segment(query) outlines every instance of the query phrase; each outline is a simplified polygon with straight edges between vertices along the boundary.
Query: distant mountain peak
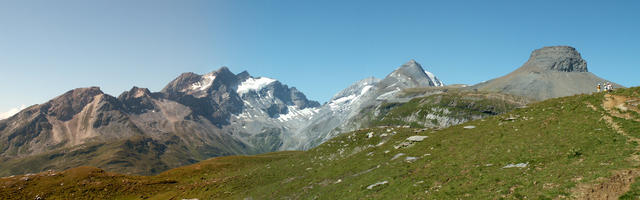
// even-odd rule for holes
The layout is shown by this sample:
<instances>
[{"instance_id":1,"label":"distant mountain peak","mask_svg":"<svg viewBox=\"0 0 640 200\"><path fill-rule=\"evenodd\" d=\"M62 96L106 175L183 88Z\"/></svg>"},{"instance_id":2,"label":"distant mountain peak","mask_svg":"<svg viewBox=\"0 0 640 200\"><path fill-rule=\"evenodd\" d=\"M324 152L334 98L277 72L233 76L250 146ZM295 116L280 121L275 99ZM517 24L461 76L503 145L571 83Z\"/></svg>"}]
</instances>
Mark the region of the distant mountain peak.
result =
<instances>
[{"instance_id":1,"label":"distant mountain peak","mask_svg":"<svg viewBox=\"0 0 640 200\"><path fill-rule=\"evenodd\" d=\"M396 90L406 88L425 87L442 86L443 84L440 80L435 77L431 72L425 71L421 65L413 59L402 65L391 73L380 82L379 88L385 90Z\"/></svg>"},{"instance_id":2,"label":"distant mountain peak","mask_svg":"<svg viewBox=\"0 0 640 200\"><path fill-rule=\"evenodd\" d=\"M407 62L401 66L396 71L403 69L406 70L416 70L416 74L419 71L423 71L423 69L421 65L413 59L411 59L411 60Z\"/></svg>"},{"instance_id":3,"label":"distant mountain peak","mask_svg":"<svg viewBox=\"0 0 640 200\"><path fill-rule=\"evenodd\" d=\"M586 61L582 59L581 55L575 48L568 46L550 46L534 50L531 54L529 59L522 68L524 69L533 70L569 72L588 72L587 65Z\"/></svg>"},{"instance_id":4,"label":"distant mountain peak","mask_svg":"<svg viewBox=\"0 0 640 200\"><path fill-rule=\"evenodd\" d=\"M94 97L100 95L104 94L99 87L89 87L87 88L79 88L71 90L51 100L43 105L44 110L46 110L50 115L55 116L62 121L66 121L71 119L75 114L80 112L84 107L84 106L93 101Z\"/></svg>"},{"instance_id":5,"label":"distant mountain peak","mask_svg":"<svg viewBox=\"0 0 640 200\"><path fill-rule=\"evenodd\" d=\"M151 96L151 93L148 88L140 88L136 86L133 87L128 91L123 92L119 97L120 98L136 98L147 97Z\"/></svg>"}]
</instances>

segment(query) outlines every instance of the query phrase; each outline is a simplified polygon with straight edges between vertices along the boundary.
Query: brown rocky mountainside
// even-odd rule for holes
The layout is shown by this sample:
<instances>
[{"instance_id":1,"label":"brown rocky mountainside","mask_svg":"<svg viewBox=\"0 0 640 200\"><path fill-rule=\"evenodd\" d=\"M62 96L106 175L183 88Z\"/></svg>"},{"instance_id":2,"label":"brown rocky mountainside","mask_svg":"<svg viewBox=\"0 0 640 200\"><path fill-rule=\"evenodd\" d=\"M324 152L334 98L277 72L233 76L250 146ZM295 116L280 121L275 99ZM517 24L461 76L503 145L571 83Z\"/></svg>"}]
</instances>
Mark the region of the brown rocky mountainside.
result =
<instances>
[{"instance_id":1,"label":"brown rocky mountainside","mask_svg":"<svg viewBox=\"0 0 640 200\"><path fill-rule=\"evenodd\" d=\"M69 91L45 103L29 107L9 118L0 121L0 176L38 172L51 169L60 170L85 165L98 167L116 172L138 174L154 174L173 168L193 163L211 157L244 154L253 154L273 151L281 146L281 137L268 141L253 139L251 134L256 133L237 131L238 127L228 126L233 118L238 125L243 122L233 117L248 111L242 101L251 101L251 98L259 98L258 91L273 94L271 100L262 102L265 109L255 111L267 113L269 107L300 108L319 106L317 102L309 101L301 92L275 81L263 87L244 92L244 100L236 91L243 80L254 79L245 72L236 75L230 72L225 66L204 76L186 72L167 85L161 92L153 93L145 88L134 87L129 91L125 91L117 98L104 93L98 87L80 88ZM264 130L279 130L278 124L266 124ZM276 117L280 114L287 114L288 110L279 110L270 115Z\"/></svg>"}]
</instances>

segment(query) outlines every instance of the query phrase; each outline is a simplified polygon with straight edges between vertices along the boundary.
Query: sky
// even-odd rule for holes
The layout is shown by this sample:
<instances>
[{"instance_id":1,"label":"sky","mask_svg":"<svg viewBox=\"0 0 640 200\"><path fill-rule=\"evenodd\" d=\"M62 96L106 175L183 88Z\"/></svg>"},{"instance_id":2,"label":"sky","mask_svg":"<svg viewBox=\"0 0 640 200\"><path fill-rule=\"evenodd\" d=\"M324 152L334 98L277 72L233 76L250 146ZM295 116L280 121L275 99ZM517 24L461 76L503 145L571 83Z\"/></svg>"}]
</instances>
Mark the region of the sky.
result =
<instances>
[{"instance_id":1,"label":"sky","mask_svg":"<svg viewBox=\"0 0 640 200\"><path fill-rule=\"evenodd\" d=\"M511 1L420 1L270 0L186 1L164 0L54 0L0 0L0 114L26 106L43 103L73 88L99 86L105 93L116 96L135 86L148 88L152 91L159 91L169 82L185 71L205 74L226 65L234 74L246 70L252 75L269 77L299 89L311 99L326 103L335 93L361 79L372 76L381 78L413 58L447 84L474 84L507 74L524 64L533 50L546 46L567 45L575 47L587 62L589 70L599 76L626 86L640 86L640 54L640 1Z\"/></svg>"}]
</instances>

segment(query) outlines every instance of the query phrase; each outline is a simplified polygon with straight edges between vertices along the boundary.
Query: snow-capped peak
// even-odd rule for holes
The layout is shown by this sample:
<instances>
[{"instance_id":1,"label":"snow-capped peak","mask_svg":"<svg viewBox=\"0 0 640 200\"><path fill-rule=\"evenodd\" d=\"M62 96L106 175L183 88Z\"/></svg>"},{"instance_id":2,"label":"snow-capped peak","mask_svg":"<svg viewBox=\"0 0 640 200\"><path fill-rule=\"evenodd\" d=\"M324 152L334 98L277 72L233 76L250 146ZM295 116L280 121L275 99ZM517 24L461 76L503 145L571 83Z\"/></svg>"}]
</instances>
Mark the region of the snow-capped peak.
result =
<instances>
[{"instance_id":1,"label":"snow-capped peak","mask_svg":"<svg viewBox=\"0 0 640 200\"><path fill-rule=\"evenodd\" d=\"M210 74L203 75L200 81L196 82L191 85L191 90L200 90L200 91L208 89L212 84L216 77L213 73L208 73Z\"/></svg>"},{"instance_id":2,"label":"snow-capped peak","mask_svg":"<svg viewBox=\"0 0 640 200\"><path fill-rule=\"evenodd\" d=\"M437 78L434 74L430 72L425 70L424 73L425 71L425 73L434 85L435 86L439 87L440 86L444 86L444 83Z\"/></svg>"},{"instance_id":3,"label":"snow-capped peak","mask_svg":"<svg viewBox=\"0 0 640 200\"><path fill-rule=\"evenodd\" d=\"M257 91L270 84L276 81L277 80L265 77L261 77L255 78L251 77L240 83L237 89L237 93L239 94L243 94L248 92L252 90Z\"/></svg>"}]
</instances>

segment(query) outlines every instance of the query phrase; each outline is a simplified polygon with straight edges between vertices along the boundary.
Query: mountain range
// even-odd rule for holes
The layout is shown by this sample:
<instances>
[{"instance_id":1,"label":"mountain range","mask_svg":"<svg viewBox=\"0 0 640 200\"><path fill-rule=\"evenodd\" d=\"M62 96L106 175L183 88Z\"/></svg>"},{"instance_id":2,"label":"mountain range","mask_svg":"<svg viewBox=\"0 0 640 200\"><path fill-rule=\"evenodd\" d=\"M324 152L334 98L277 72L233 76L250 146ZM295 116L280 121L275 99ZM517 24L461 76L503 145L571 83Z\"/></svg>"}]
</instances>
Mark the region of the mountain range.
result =
<instances>
[{"instance_id":1,"label":"mountain range","mask_svg":"<svg viewBox=\"0 0 640 200\"><path fill-rule=\"evenodd\" d=\"M11 117L0 121L0 175L5 175L64 169L85 165L89 165L116 172L147 175L194 163L211 157L253 154L277 151L311 149L340 134L393 120L404 121L407 125L442 128L500 113L525 105L529 100L522 100L519 96L535 100L592 92L596 84L605 81L588 72L585 62L574 48L563 46L536 49L527 63L509 75L468 87L448 86L414 60L405 63L382 79L371 77L356 82L332 97L330 101L322 105L309 99L300 91L268 77L254 77L245 71L234 75L226 66L207 74L183 73L158 92L152 92L145 88L134 87L116 97L104 93L97 87L74 89L45 103L28 107ZM456 112L460 107L476 109L474 112ZM444 95L453 91L466 92L453 97ZM411 110L398 114L393 108ZM512 96L497 95L493 93L508 94Z\"/></svg>"}]
</instances>

